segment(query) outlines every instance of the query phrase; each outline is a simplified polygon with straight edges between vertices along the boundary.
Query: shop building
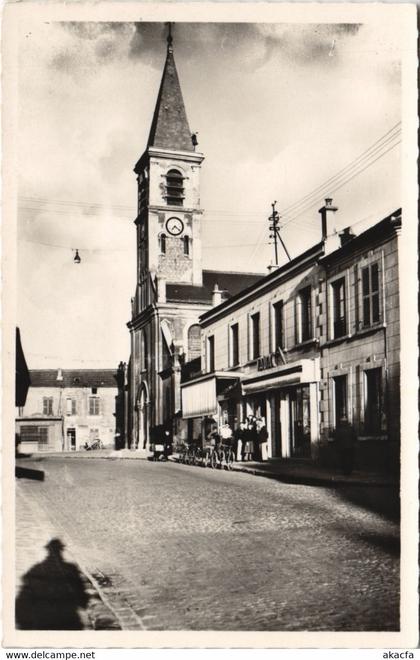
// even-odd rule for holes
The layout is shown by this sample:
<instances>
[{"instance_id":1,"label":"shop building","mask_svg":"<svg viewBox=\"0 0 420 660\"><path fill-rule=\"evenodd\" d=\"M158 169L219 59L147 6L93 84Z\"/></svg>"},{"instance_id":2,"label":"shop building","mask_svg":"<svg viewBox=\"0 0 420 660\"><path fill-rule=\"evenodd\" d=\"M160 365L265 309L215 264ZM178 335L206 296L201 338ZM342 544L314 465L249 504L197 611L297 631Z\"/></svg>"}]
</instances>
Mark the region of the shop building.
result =
<instances>
[{"instance_id":1,"label":"shop building","mask_svg":"<svg viewBox=\"0 0 420 660\"><path fill-rule=\"evenodd\" d=\"M182 416L189 420L191 435L205 435L207 422L214 419L219 425L226 421L233 427L250 415L262 418L268 430L268 456L274 458L318 458L332 449L336 428L345 417L357 432L359 456L368 461L369 453L374 457L379 445L384 455L399 444L399 315L398 292L398 239L401 217L400 210L356 237L348 229L338 234L334 222L336 208L328 198L321 210L322 241L241 292L203 314L200 319L202 330L201 370L186 370L182 385Z\"/></svg>"},{"instance_id":2,"label":"shop building","mask_svg":"<svg viewBox=\"0 0 420 660\"><path fill-rule=\"evenodd\" d=\"M320 425L324 443L331 439L342 417L347 418L358 436L358 452L361 463L382 468L398 464L400 429L400 366L399 247L401 224L401 209L358 236L344 235L344 245L320 259L325 275L319 286L319 300L324 312L320 315L320 347L321 369L320 394Z\"/></svg>"},{"instance_id":3,"label":"shop building","mask_svg":"<svg viewBox=\"0 0 420 660\"><path fill-rule=\"evenodd\" d=\"M56 370L47 369L43 370L29 370L30 385L24 405L20 407L16 423L16 435L22 453L57 451L74 451L83 447L85 443L91 444L94 440L99 439L105 447L114 447L118 417L118 390L116 370L86 369Z\"/></svg>"}]
</instances>

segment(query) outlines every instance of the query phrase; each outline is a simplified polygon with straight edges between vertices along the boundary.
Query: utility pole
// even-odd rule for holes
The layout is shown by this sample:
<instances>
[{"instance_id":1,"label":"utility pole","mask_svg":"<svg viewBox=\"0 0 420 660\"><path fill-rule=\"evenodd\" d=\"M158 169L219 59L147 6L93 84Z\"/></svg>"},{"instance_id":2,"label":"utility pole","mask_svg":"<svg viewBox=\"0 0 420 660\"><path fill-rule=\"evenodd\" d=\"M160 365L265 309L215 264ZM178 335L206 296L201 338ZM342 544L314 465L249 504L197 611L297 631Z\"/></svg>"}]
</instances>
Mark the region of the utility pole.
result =
<instances>
[{"instance_id":1,"label":"utility pole","mask_svg":"<svg viewBox=\"0 0 420 660\"><path fill-rule=\"evenodd\" d=\"M280 217L278 213L275 208L277 201L272 202L272 214L269 218L270 226L269 224L270 234L270 238L274 239L275 259L275 266L278 267L278 248L277 241L279 240L290 262L291 258L283 240L280 234Z\"/></svg>"}]
</instances>

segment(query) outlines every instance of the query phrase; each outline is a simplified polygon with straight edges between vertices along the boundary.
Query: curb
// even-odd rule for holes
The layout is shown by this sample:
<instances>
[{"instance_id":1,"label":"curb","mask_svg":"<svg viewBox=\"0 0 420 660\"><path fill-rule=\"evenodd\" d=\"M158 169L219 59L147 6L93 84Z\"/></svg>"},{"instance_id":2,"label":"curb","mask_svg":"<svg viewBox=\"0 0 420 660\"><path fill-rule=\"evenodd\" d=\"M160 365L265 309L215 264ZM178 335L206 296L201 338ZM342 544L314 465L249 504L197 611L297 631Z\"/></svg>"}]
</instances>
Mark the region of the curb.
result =
<instances>
[{"instance_id":1,"label":"curb","mask_svg":"<svg viewBox=\"0 0 420 660\"><path fill-rule=\"evenodd\" d=\"M250 468L234 465L231 469L231 471L241 472L272 479L291 484L328 487L332 488L346 486L369 487L397 487L398 483L384 480L364 480L358 479L348 480L338 477L326 477L310 475L294 475L282 473L272 473L256 468Z\"/></svg>"},{"instance_id":2,"label":"curb","mask_svg":"<svg viewBox=\"0 0 420 660\"><path fill-rule=\"evenodd\" d=\"M253 467L247 467L242 465L234 464L230 471L250 474L254 476L263 477L290 484L335 488L345 486L368 487L377 487L398 488L398 483L393 481L376 479L367 480L357 479L347 480L339 476L326 477L314 475L300 475L274 472L270 472ZM169 457L170 462L179 463L176 459Z\"/></svg>"}]
</instances>

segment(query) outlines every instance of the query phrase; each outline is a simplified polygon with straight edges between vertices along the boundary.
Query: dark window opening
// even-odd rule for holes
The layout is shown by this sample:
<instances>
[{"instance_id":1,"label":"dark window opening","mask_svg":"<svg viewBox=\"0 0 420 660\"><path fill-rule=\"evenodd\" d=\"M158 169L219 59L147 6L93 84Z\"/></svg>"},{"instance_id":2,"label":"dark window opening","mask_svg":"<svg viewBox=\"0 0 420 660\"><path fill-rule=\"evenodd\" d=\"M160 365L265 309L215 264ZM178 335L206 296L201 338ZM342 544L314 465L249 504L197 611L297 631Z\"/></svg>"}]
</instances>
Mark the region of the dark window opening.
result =
<instances>
[{"instance_id":1,"label":"dark window opening","mask_svg":"<svg viewBox=\"0 0 420 660\"><path fill-rule=\"evenodd\" d=\"M238 322L230 327L230 366L235 366L239 364L239 327Z\"/></svg>"},{"instance_id":2,"label":"dark window opening","mask_svg":"<svg viewBox=\"0 0 420 660\"><path fill-rule=\"evenodd\" d=\"M161 254L166 254L166 237L163 233L159 238L159 245Z\"/></svg>"},{"instance_id":3,"label":"dark window opening","mask_svg":"<svg viewBox=\"0 0 420 660\"><path fill-rule=\"evenodd\" d=\"M252 336L251 341L251 359L257 359L260 355L260 314L256 313L251 316L251 332Z\"/></svg>"},{"instance_id":4,"label":"dark window opening","mask_svg":"<svg viewBox=\"0 0 420 660\"><path fill-rule=\"evenodd\" d=\"M275 344L274 349L280 348L284 348L283 323L283 301L279 301L273 305L274 311L274 340Z\"/></svg>"},{"instance_id":5,"label":"dark window opening","mask_svg":"<svg viewBox=\"0 0 420 660\"><path fill-rule=\"evenodd\" d=\"M312 315L311 292L311 286L301 290L299 295L300 311L300 341L304 342L312 338Z\"/></svg>"},{"instance_id":6,"label":"dark window opening","mask_svg":"<svg viewBox=\"0 0 420 660\"><path fill-rule=\"evenodd\" d=\"M333 323L333 337L335 338L344 336L346 333L346 311L345 288L345 279L342 278L332 283Z\"/></svg>"},{"instance_id":7,"label":"dark window opening","mask_svg":"<svg viewBox=\"0 0 420 660\"><path fill-rule=\"evenodd\" d=\"M189 256L190 252L190 240L189 236L184 236L182 240L183 240L183 247L184 255L185 255Z\"/></svg>"},{"instance_id":8,"label":"dark window opening","mask_svg":"<svg viewBox=\"0 0 420 660\"><path fill-rule=\"evenodd\" d=\"M214 336L210 336L207 341L208 359L208 370L212 373L215 369L215 347Z\"/></svg>"},{"instance_id":9,"label":"dark window opening","mask_svg":"<svg viewBox=\"0 0 420 660\"><path fill-rule=\"evenodd\" d=\"M348 420L347 397L347 376L343 375L344 376L338 376L334 378L335 409L335 423L336 429L343 422Z\"/></svg>"}]
</instances>

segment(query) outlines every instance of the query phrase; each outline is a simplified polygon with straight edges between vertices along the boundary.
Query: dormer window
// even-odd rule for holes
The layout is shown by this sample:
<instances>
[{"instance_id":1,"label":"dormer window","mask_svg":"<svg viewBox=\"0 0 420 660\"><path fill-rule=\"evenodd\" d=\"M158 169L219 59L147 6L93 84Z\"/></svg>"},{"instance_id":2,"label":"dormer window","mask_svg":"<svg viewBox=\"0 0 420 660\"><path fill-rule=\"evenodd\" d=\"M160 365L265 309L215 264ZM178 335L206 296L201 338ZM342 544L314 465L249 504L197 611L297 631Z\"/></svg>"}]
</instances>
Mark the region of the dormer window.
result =
<instances>
[{"instance_id":1,"label":"dormer window","mask_svg":"<svg viewBox=\"0 0 420 660\"><path fill-rule=\"evenodd\" d=\"M173 206L183 206L184 194L183 177L182 173L174 169L168 171L166 178L166 200L168 205Z\"/></svg>"}]
</instances>

